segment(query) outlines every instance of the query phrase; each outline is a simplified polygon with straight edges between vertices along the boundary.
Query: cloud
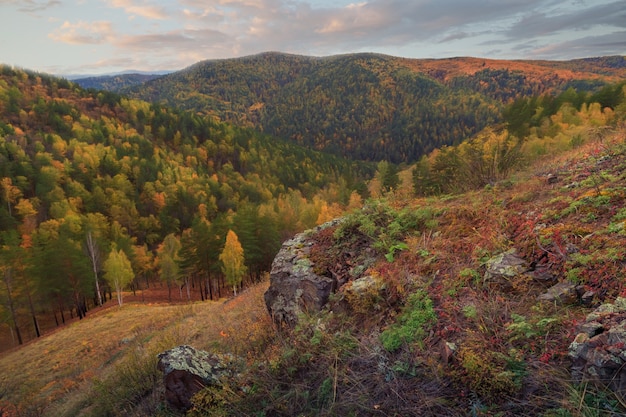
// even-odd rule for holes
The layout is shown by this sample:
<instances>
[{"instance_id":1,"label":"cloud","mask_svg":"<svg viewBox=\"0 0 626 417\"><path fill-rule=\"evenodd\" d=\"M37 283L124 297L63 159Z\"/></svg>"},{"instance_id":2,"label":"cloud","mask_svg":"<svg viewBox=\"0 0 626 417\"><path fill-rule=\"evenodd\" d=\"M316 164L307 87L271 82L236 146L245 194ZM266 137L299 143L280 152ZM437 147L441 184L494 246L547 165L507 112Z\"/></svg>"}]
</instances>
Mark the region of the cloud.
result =
<instances>
[{"instance_id":1,"label":"cloud","mask_svg":"<svg viewBox=\"0 0 626 417\"><path fill-rule=\"evenodd\" d=\"M589 57L614 55L616 51L626 51L626 30L609 34L594 36L587 36L562 42L549 44L529 49L529 55L537 58L550 59L570 59L573 57Z\"/></svg>"},{"instance_id":2,"label":"cloud","mask_svg":"<svg viewBox=\"0 0 626 417\"><path fill-rule=\"evenodd\" d=\"M107 3L114 8L121 8L132 17L136 15L149 19L158 20L167 19L169 16L164 7L147 4L145 0L139 4L134 0L107 0Z\"/></svg>"},{"instance_id":3,"label":"cloud","mask_svg":"<svg viewBox=\"0 0 626 417\"><path fill-rule=\"evenodd\" d=\"M105 21L88 22L80 21L76 23L72 23L65 21L61 27L48 35L54 41L77 45L84 44L101 44L110 41L113 35L111 22Z\"/></svg>"},{"instance_id":4,"label":"cloud","mask_svg":"<svg viewBox=\"0 0 626 417\"><path fill-rule=\"evenodd\" d=\"M114 46L125 49L130 49L135 51L140 50L148 52L160 51L162 53L163 49L182 50L186 48L200 48L208 46L214 43L218 43L228 41L228 36L218 31L210 29L204 29L200 30L179 30L153 34L137 35L127 35L113 41Z\"/></svg>"},{"instance_id":5,"label":"cloud","mask_svg":"<svg viewBox=\"0 0 626 417\"><path fill-rule=\"evenodd\" d=\"M607 27L617 27L626 28L626 7L622 1L607 4L595 5L584 9L576 10L557 10L552 13L537 10L526 14L516 23L503 33L509 38L524 38L541 36L561 32L565 30L583 30L598 26Z\"/></svg>"},{"instance_id":6,"label":"cloud","mask_svg":"<svg viewBox=\"0 0 626 417\"><path fill-rule=\"evenodd\" d=\"M17 10L21 12L28 13L32 13L46 10L53 7L60 6L62 3L58 0L0 0L0 5L6 4L11 5L18 5Z\"/></svg>"},{"instance_id":7,"label":"cloud","mask_svg":"<svg viewBox=\"0 0 626 417\"><path fill-rule=\"evenodd\" d=\"M277 51L309 55L325 55L366 51L418 57L466 56L470 55L498 58L564 58L592 55L624 53L624 29L626 25L626 8L620 0L333 0L245 0L101 0L101 2L134 20L132 25L116 24L115 31L109 21L86 22L103 18L84 15L75 18L78 22L66 22L48 35L52 40L72 44L105 45L119 57L127 57L136 68L176 69L207 59L227 58L269 51ZM9 4L17 8L53 7L60 0L0 0L0 5ZM97 9L90 0L79 7L73 2L76 12L87 12ZM115 61L110 60L96 64L104 66L113 65ZM58 15L67 20L67 14L51 14L50 18Z\"/></svg>"}]
</instances>

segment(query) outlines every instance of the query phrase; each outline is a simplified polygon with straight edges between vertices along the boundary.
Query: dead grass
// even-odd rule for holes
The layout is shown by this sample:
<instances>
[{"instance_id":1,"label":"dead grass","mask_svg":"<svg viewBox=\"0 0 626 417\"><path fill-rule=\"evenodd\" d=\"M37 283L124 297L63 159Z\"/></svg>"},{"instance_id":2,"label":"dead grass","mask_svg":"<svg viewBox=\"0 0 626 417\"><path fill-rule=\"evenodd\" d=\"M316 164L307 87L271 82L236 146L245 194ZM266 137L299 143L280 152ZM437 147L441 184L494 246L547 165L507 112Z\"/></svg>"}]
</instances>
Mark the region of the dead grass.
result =
<instances>
[{"instance_id":1,"label":"dead grass","mask_svg":"<svg viewBox=\"0 0 626 417\"><path fill-rule=\"evenodd\" d=\"M264 306L262 294L267 286L267 282L250 288L235 299L225 301L170 305L163 304L151 305L129 303L120 308L112 308L87 317L51 334L6 354L0 358L0 388L7 388L1 398L4 404L12 404L20 415L74 416L83 409L89 409L90 396L96 380L104 381L122 363L140 350L151 355L181 344L190 344L197 348L241 354L254 354L266 340L270 333L271 325Z\"/></svg>"}]
</instances>

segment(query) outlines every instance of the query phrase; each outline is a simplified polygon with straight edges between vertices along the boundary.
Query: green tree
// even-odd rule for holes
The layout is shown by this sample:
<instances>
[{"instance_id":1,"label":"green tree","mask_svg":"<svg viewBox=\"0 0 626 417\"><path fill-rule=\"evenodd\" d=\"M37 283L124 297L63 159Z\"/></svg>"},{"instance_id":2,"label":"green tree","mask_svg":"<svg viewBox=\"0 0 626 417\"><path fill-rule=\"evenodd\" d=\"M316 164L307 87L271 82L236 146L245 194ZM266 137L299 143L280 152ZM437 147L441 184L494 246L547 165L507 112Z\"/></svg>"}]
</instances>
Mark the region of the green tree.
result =
<instances>
[{"instance_id":1,"label":"green tree","mask_svg":"<svg viewBox=\"0 0 626 417\"><path fill-rule=\"evenodd\" d=\"M104 278L111 286L115 287L119 306L122 306L123 302L123 295L122 291L127 285L131 283L134 278L134 274L131 263L123 250L117 250L115 246L114 246L104 264Z\"/></svg>"},{"instance_id":2,"label":"green tree","mask_svg":"<svg viewBox=\"0 0 626 417\"><path fill-rule=\"evenodd\" d=\"M400 183L397 166L386 161L380 161L377 166L377 175L379 179L381 187L381 192L385 193L390 191L396 189Z\"/></svg>"},{"instance_id":3,"label":"green tree","mask_svg":"<svg viewBox=\"0 0 626 417\"><path fill-rule=\"evenodd\" d=\"M171 302L171 290L172 284L178 285L178 281L180 277L180 268L178 263L179 259L179 252L181 248L180 240L173 234L168 234L165 238L163 242L159 247L157 251L157 262L159 269L161 280L166 282L168 287L168 297Z\"/></svg>"},{"instance_id":4,"label":"green tree","mask_svg":"<svg viewBox=\"0 0 626 417\"><path fill-rule=\"evenodd\" d=\"M243 276L246 272L246 267L244 263L244 251L235 232L229 230L227 234L224 248L218 259L222 262L222 270L225 276L226 282L230 285L232 285L234 294L236 297L236 288L242 281Z\"/></svg>"}]
</instances>

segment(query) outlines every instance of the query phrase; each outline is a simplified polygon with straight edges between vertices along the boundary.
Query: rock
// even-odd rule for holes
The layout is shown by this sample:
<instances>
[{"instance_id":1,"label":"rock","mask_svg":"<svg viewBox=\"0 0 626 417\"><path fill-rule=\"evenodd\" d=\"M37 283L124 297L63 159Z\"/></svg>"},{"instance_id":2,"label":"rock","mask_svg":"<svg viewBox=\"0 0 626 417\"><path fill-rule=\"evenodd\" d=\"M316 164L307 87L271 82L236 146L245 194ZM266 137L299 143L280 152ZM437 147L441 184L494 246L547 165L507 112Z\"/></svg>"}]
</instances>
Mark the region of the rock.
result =
<instances>
[{"instance_id":1,"label":"rock","mask_svg":"<svg viewBox=\"0 0 626 417\"><path fill-rule=\"evenodd\" d=\"M552 174L552 173L547 175L546 180L548 184L554 184L558 182L560 180L557 174Z\"/></svg>"},{"instance_id":2,"label":"rock","mask_svg":"<svg viewBox=\"0 0 626 417\"><path fill-rule=\"evenodd\" d=\"M264 296L267 308L275 323L280 326L285 325L289 327L295 326L299 314L303 312L319 312L327 302L332 291L336 289L337 283L335 279L317 274L312 263L309 258L311 247L314 243L311 237L314 233L328 227L337 225L340 220L334 220L311 230L304 232L285 242L273 261L270 276L270 285Z\"/></svg>"},{"instance_id":3,"label":"rock","mask_svg":"<svg viewBox=\"0 0 626 417\"><path fill-rule=\"evenodd\" d=\"M529 276L535 281L539 283L548 283L553 282L557 279L550 271L549 267L545 266L540 266L529 272Z\"/></svg>"},{"instance_id":4,"label":"rock","mask_svg":"<svg viewBox=\"0 0 626 417\"><path fill-rule=\"evenodd\" d=\"M159 354L157 368L164 373L165 397L169 405L178 410L185 411L192 407L191 399L198 391L207 386L221 386L223 378L237 376L237 361L234 356L226 354L211 354L205 351L197 350L190 346L182 345Z\"/></svg>"},{"instance_id":5,"label":"rock","mask_svg":"<svg viewBox=\"0 0 626 417\"><path fill-rule=\"evenodd\" d=\"M560 282L553 286L548 289L546 293L539 295L537 298L538 301L554 302L559 305L564 305L575 304L578 300L577 286L570 282Z\"/></svg>"},{"instance_id":6,"label":"rock","mask_svg":"<svg viewBox=\"0 0 626 417\"><path fill-rule=\"evenodd\" d=\"M512 279L524 273L528 270L528 264L523 258L518 255L516 249L514 248L489 259L486 263L486 271L484 275L485 281L506 284Z\"/></svg>"},{"instance_id":7,"label":"rock","mask_svg":"<svg viewBox=\"0 0 626 417\"><path fill-rule=\"evenodd\" d=\"M384 295L386 285L383 279L377 276L372 276L368 275L347 283L341 290L352 309L358 313L367 314L373 311L380 309L380 302Z\"/></svg>"},{"instance_id":8,"label":"rock","mask_svg":"<svg viewBox=\"0 0 626 417\"><path fill-rule=\"evenodd\" d=\"M587 306L591 306L594 300L596 293L593 291L587 290L589 291L585 291L581 297L581 301L583 305Z\"/></svg>"},{"instance_id":9,"label":"rock","mask_svg":"<svg viewBox=\"0 0 626 417\"><path fill-rule=\"evenodd\" d=\"M569 355L572 360L572 375L578 381L587 380L606 386L616 393L621 399L626 397L626 344L626 299L619 298L612 304L604 304L588 315L585 323L579 327L579 332L569 347Z\"/></svg>"}]
</instances>

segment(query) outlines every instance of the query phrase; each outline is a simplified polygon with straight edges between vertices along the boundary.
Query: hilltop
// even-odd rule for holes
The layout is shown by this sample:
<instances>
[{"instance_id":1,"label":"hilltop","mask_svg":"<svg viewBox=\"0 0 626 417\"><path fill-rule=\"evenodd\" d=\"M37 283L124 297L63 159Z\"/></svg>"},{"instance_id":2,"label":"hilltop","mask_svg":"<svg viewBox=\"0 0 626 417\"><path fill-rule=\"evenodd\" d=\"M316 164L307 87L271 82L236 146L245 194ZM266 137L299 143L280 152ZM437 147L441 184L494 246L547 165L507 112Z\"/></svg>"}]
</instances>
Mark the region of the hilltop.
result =
<instances>
[{"instance_id":1,"label":"hilltop","mask_svg":"<svg viewBox=\"0 0 626 417\"><path fill-rule=\"evenodd\" d=\"M133 97L211 115L221 120L244 126L252 126L274 136L283 138L308 147L353 159L410 163L436 148L460 143L490 125L502 122L501 113L506 105L519 98L546 94L557 95L571 88L581 92L594 92L605 85L626 78L625 57L608 57L561 62L539 61L510 61L473 58L456 58L431 60L409 59L369 53L341 55L317 58L272 52L234 59L203 61L177 72L122 90Z\"/></svg>"}]
</instances>

